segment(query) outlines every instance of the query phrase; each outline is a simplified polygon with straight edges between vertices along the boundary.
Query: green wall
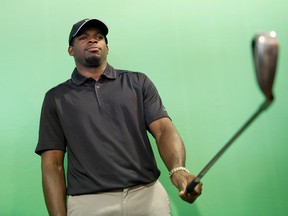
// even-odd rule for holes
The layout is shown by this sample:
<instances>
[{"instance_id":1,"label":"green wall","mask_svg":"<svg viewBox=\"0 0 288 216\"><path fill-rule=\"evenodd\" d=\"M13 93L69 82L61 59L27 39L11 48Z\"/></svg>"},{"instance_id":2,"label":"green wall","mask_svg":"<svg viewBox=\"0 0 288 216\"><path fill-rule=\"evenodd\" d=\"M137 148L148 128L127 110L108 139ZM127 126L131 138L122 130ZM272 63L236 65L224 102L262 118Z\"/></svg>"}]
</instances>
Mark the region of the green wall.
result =
<instances>
[{"instance_id":1,"label":"green wall","mask_svg":"<svg viewBox=\"0 0 288 216\"><path fill-rule=\"evenodd\" d=\"M75 1L3 0L1 4L0 14L1 22L1 48L0 111L1 115L0 128L0 216L47 216L41 188L40 157L33 154L37 139L39 116L44 93L53 86L69 78L75 63L67 52L67 40L71 25L82 18L95 17L104 20L110 28L109 41L110 52L108 60L114 67L145 72L154 81L173 120L186 144L187 152L187 166L193 173L198 173L203 167L260 105L265 98L257 87L251 51L251 40L257 32L275 30L278 34L280 48L278 69L274 89L276 99L272 106L257 119L251 126L233 145L208 173L203 179L203 195L192 206L181 201L170 181L157 152L156 154L162 173L161 180L168 191L174 216L256 216L281 216L288 215L288 156L288 120L287 83L288 79L287 66L288 17L286 0L204 0L200 1L186 0L135 0Z\"/></svg>"}]
</instances>

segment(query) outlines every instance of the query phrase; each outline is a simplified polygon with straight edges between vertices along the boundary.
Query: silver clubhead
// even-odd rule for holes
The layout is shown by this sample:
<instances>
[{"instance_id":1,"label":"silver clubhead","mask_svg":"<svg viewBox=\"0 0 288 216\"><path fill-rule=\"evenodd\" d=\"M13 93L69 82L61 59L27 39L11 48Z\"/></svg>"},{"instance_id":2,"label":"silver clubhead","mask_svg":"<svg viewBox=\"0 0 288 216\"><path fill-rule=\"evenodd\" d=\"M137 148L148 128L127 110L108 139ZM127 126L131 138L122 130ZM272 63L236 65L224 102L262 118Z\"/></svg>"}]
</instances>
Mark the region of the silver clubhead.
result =
<instances>
[{"instance_id":1,"label":"silver clubhead","mask_svg":"<svg viewBox=\"0 0 288 216\"><path fill-rule=\"evenodd\" d=\"M272 102L273 98L273 93L272 91L274 79L276 71L278 51L278 42L276 32L272 31L270 32L266 32L256 35L253 40L252 43L253 54L256 72L257 80L260 87L262 91L265 95L267 101Z\"/></svg>"}]
</instances>

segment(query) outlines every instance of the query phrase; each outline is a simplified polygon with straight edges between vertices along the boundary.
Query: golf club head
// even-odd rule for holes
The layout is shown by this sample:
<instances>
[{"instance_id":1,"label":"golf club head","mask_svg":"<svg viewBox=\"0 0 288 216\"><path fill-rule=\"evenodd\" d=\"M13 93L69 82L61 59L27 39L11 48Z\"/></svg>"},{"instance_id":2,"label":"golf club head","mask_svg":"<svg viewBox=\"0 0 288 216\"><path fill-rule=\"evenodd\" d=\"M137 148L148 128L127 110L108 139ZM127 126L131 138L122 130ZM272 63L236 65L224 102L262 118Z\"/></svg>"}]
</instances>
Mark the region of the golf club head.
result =
<instances>
[{"instance_id":1,"label":"golf club head","mask_svg":"<svg viewBox=\"0 0 288 216\"><path fill-rule=\"evenodd\" d=\"M271 103L274 97L272 91L274 79L276 71L278 51L278 42L276 32L272 31L270 32L266 32L259 34L255 36L252 42L253 55L256 72L257 80L261 90L264 94L266 98L267 102Z\"/></svg>"}]
</instances>

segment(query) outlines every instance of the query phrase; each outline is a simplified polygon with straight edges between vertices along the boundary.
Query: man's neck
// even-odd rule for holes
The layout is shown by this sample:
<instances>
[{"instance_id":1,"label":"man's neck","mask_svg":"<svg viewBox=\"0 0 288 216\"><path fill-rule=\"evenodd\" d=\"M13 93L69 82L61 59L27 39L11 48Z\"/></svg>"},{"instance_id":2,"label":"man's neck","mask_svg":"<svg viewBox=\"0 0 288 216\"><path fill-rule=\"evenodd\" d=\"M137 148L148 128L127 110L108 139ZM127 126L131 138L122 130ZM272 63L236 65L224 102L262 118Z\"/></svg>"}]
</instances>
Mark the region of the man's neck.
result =
<instances>
[{"instance_id":1,"label":"man's neck","mask_svg":"<svg viewBox=\"0 0 288 216\"><path fill-rule=\"evenodd\" d=\"M107 63L106 63L104 64L103 64L98 67L84 67L80 65L76 65L76 67L79 73L84 76L86 77L95 79L97 81L104 72L107 66Z\"/></svg>"}]
</instances>

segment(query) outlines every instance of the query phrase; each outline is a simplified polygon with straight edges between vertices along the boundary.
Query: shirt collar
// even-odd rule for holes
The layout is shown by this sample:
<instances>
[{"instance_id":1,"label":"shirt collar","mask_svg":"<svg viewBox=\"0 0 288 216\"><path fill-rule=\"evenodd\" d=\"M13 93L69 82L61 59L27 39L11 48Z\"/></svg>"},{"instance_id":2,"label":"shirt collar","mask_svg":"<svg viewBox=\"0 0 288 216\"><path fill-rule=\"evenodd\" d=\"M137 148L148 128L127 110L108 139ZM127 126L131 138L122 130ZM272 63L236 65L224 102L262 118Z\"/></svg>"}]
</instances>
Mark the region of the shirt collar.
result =
<instances>
[{"instance_id":1,"label":"shirt collar","mask_svg":"<svg viewBox=\"0 0 288 216\"><path fill-rule=\"evenodd\" d=\"M77 85L81 85L87 81L87 80L91 78L87 77L86 77L82 75L78 72L77 68L76 67L73 71L72 75L71 76L72 81ZM104 73L100 76L103 76L109 79L116 79L116 72L115 70L111 65L107 64L107 68L106 66Z\"/></svg>"}]
</instances>

